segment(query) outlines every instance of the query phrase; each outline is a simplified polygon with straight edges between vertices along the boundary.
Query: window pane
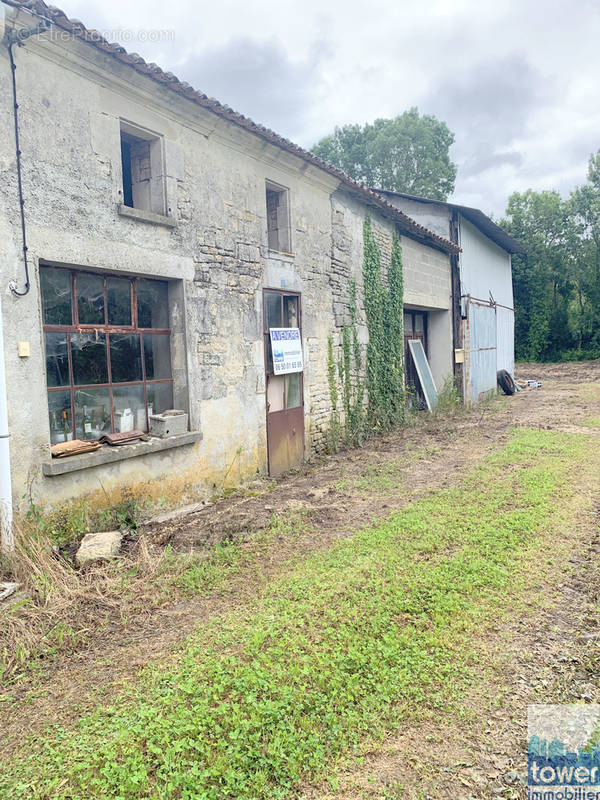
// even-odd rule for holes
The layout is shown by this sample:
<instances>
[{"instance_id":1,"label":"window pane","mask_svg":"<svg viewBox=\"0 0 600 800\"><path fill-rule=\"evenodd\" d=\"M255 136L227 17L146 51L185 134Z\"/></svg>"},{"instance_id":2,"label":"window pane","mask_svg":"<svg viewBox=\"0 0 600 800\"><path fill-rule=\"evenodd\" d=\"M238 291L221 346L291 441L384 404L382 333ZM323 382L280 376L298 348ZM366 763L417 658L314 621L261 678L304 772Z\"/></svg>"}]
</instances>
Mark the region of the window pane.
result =
<instances>
[{"instance_id":1,"label":"window pane","mask_svg":"<svg viewBox=\"0 0 600 800\"><path fill-rule=\"evenodd\" d=\"M62 386L69 385L68 347L67 342L67 333L45 333L46 364L47 382L48 387Z\"/></svg>"},{"instance_id":2,"label":"window pane","mask_svg":"<svg viewBox=\"0 0 600 800\"><path fill-rule=\"evenodd\" d=\"M110 408L110 396L108 387L100 388L83 389L75 391L75 412L76 436L80 439L95 439L111 431Z\"/></svg>"},{"instance_id":3,"label":"window pane","mask_svg":"<svg viewBox=\"0 0 600 800\"><path fill-rule=\"evenodd\" d=\"M165 329L169 327L168 310L168 284L166 281L144 280L138 280L136 284L137 296L138 327L145 328L158 328Z\"/></svg>"},{"instance_id":4,"label":"window pane","mask_svg":"<svg viewBox=\"0 0 600 800\"><path fill-rule=\"evenodd\" d=\"M295 328L299 327L298 301L298 297L284 297L284 323L285 327L290 327Z\"/></svg>"},{"instance_id":5,"label":"window pane","mask_svg":"<svg viewBox=\"0 0 600 800\"><path fill-rule=\"evenodd\" d=\"M88 333L71 333L71 348L74 384L79 385L85 384L108 383L105 334Z\"/></svg>"},{"instance_id":6,"label":"window pane","mask_svg":"<svg viewBox=\"0 0 600 800\"><path fill-rule=\"evenodd\" d=\"M146 378L148 380L171 378L170 339L169 335L153 334L144 334L144 350Z\"/></svg>"},{"instance_id":7,"label":"window pane","mask_svg":"<svg viewBox=\"0 0 600 800\"><path fill-rule=\"evenodd\" d=\"M284 408L284 393L285 383L284 376L269 376L267 383L267 411L270 413L283 410Z\"/></svg>"},{"instance_id":8,"label":"window pane","mask_svg":"<svg viewBox=\"0 0 600 800\"><path fill-rule=\"evenodd\" d=\"M415 317L415 332L423 332L424 330L424 314L416 314Z\"/></svg>"},{"instance_id":9,"label":"window pane","mask_svg":"<svg viewBox=\"0 0 600 800\"><path fill-rule=\"evenodd\" d=\"M302 402L301 389L301 373L293 373L285 375L286 387L286 409L295 408L301 406Z\"/></svg>"},{"instance_id":10,"label":"window pane","mask_svg":"<svg viewBox=\"0 0 600 800\"><path fill-rule=\"evenodd\" d=\"M72 438L71 409L71 397L69 391L58 391L56 392L48 392L48 402L51 444L63 442Z\"/></svg>"},{"instance_id":11,"label":"window pane","mask_svg":"<svg viewBox=\"0 0 600 800\"><path fill-rule=\"evenodd\" d=\"M172 382L153 384L147 386L148 398L148 414L161 413L166 410L173 408L173 403Z\"/></svg>"},{"instance_id":12,"label":"window pane","mask_svg":"<svg viewBox=\"0 0 600 800\"><path fill-rule=\"evenodd\" d=\"M40 278L44 324L51 325L72 325L71 297L71 274L67 269L41 268L40 273Z\"/></svg>"},{"instance_id":13,"label":"window pane","mask_svg":"<svg viewBox=\"0 0 600 800\"><path fill-rule=\"evenodd\" d=\"M112 382L121 382L138 381L142 380L142 370L140 344L140 338L139 334L110 334L110 353Z\"/></svg>"},{"instance_id":14,"label":"window pane","mask_svg":"<svg viewBox=\"0 0 600 800\"><path fill-rule=\"evenodd\" d=\"M77 297L79 322L81 324L104 324L104 279L98 276L81 273L76 276Z\"/></svg>"},{"instance_id":15,"label":"window pane","mask_svg":"<svg viewBox=\"0 0 600 800\"><path fill-rule=\"evenodd\" d=\"M404 335L412 335L413 331L412 318L412 314L408 313L404 313Z\"/></svg>"},{"instance_id":16,"label":"window pane","mask_svg":"<svg viewBox=\"0 0 600 800\"><path fill-rule=\"evenodd\" d=\"M271 328L278 328L283 327L282 322L281 295L274 293L265 293L265 328L267 331Z\"/></svg>"},{"instance_id":17,"label":"window pane","mask_svg":"<svg viewBox=\"0 0 600 800\"><path fill-rule=\"evenodd\" d=\"M108 324L113 325L129 326L132 324L131 315L131 281L128 279L109 277L107 281Z\"/></svg>"},{"instance_id":18,"label":"window pane","mask_svg":"<svg viewBox=\"0 0 600 800\"><path fill-rule=\"evenodd\" d=\"M144 395L143 386L128 386L113 389L114 416L115 432L125 432L138 429L146 430Z\"/></svg>"}]
</instances>

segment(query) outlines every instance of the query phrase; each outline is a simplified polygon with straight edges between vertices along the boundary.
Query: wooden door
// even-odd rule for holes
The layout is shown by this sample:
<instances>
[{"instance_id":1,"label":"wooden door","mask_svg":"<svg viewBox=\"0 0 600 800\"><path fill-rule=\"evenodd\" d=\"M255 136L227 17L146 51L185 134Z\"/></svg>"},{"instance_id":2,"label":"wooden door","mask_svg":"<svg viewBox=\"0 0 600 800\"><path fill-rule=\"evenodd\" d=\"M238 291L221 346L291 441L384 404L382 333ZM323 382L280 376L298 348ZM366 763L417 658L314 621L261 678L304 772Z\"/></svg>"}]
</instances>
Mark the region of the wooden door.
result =
<instances>
[{"instance_id":1,"label":"wooden door","mask_svg":"<svg viewBox=\"0 0 600 800\"><path fill-rule=\"evenodd\" d=\"M426 409L426 402L421 387L420 382L408 344L408 340L421 340L425 353L428 357L427 338L427 313L423 311L404 310L404 345L405 367L405 378L407 387L413 391L418 405Z\"/></svg>"},{"instance_id":2,"label":"wooden door","mask_svg":"<svg viewBox=\"0 0 600 800\"><path fill-rule=\"evenodd\" d=\"M269 474L275 476L302 465L304 457L304 427L303 374L298 372L281 375L274 375L269 329L291 327L301 329L301 299L299 294L273 290L263 290L263 326L266 384L266 415Z\"/></svg>"}]
</instances>

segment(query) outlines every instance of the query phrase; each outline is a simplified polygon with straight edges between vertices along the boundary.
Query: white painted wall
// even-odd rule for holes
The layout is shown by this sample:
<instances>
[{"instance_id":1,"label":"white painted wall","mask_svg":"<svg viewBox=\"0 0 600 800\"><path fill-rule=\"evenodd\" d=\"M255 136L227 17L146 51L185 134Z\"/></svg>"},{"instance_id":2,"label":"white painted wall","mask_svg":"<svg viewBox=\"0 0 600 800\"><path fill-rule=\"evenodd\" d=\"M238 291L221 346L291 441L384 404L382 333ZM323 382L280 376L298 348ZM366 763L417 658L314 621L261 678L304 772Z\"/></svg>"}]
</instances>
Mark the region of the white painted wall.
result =
<instances>
[{"instance_id":1,"label":"white painted wall","mask_svg":"<svg viewBox=\"0 0 600 800\"><path fill-rule=\"evenodd\" d=\"M494 243L461 215L459 215L459 242L462 252L459 259L461 275L462 293L484 301L488 301L491 292L496 302L512 309L513 305L513 298L510 254Z\"/></svg>"},{"instance_id":2,"label":"white painted wall","mask_svg":"<svg viewBox=\"0 0 600 800\"><path fill-rule=\"evenodd\" d=\"M490 360L486 361L488 374L484 376L476 375L478 367L472 365L471 377L479 386L495 386L494 370L506 369L509 373L514 374L514 319L511 256L482 233L460 214L459 221L459 238L462 251L459 259L461 278L461 293L487 302L491 295L497 304L495 316L496 328L496 359L494 365Z\"/></svg>"}]
</instances>

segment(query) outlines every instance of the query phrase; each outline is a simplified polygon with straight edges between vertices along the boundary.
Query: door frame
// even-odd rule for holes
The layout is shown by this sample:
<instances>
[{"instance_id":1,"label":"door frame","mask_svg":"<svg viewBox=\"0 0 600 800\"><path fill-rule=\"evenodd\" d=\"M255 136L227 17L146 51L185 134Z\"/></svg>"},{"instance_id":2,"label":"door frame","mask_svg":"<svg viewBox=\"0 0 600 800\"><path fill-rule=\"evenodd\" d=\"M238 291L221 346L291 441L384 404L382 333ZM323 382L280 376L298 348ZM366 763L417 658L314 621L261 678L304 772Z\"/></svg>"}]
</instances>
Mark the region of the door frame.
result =
<instances>
[{"instance_id":1,"label":"door frame","mask_svg":"<svg viewBox=\"0 0 600 800\"><path fill-rule=\"evenodd\" d=\"M269 375L274 375L274 373L269 373L267 369L268 359L268 348L270 344L269 335L269 331L266 326L265 299L265 294L277 294L281 296L282 312L282 321L283 319L283 297L289 296L298 298L298 326L300 333L300 340L302 344L302 317L303 313L302 304L302 293L299 291L288 290L284 288L277 288L263 287L261 296L262 310L263 356L265 380L265 427L267 442L267 464L269 476L271 473L271 468L269 452L269 427L268 418L269 414L268 401L268 385ZM305 405L304 400L304 369L300 374L300 385L301 405L298 407L302 409L302 444L303 456L305 447L304 436L304 409ZM284 385L284 410L288 410L285 407L285 382Z\"/></svg>"}]
</instances>

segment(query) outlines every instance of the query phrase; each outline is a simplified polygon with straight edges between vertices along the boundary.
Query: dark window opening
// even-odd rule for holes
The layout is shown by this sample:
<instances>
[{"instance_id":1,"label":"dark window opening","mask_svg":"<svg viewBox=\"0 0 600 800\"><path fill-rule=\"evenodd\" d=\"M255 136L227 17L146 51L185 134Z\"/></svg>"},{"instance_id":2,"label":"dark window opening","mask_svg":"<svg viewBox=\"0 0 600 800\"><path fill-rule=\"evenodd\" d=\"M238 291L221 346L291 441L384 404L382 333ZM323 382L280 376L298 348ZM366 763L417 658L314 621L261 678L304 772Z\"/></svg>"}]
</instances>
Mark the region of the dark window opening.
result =
<instances>
[{"instance_id":1,"label":"dark window opening","mask_svg":"<svg viewBox=\"0 0 600 800\"><path fill-rule=\"evenodd\" d=\"M266 189L266 199L268 244L269 250L291 253L291 243L289 209L289 190L271 183L267 182Z\"/></svg>"},{"instance_id":2,"label":"dark window opening","mask_svg":"<svg viewBox=\"0 0 600 800\"><path fill-rule=\"evenodd\" d=\"M52 267L41 267L40 274L44 327L49 420L52 444L73 439L96 439L106 433L148 429L149 416L173 407L173 383L171 366L170 331L168 323L168 285L167 281L110 276Z\"/></svg>"},{"instance_id":3,"label":"dark window opening","mask_svg":"<svg viewBox=\"0 0 600 800\"><path fill-rule=\"evenodd\" d=\"M121 154L122 164L123 186L123 204L129 207L133 207L132 174L131 151L131 144L121 134Z\"/></svg>"},{"instance_id":4,"label":"dark window opening","mask_svg":"<svg viewBox=\"0 0 600 800\"><path fill-rule=\"evenodd\" d=\"M415 403L419 409L426 409L427 406L425 398L408 343L411 340L420 340L423 346L426 355L428 355L427 322L427 312L405 309L404 314L404 342L405 376L406 385L413 394Z\"/></svg>"},{"instance_id":5,"label":"dark window opening","mask_svg":"<svg viewBox=\"0 0 600 800\"><path fill-rule=\"evenodd\" d=\"M138 130L122 122L121 135L121 151L123 204L128 207L155 212L164 215L166 211L166 205L165 186L161 138L142 131L137 136L133 131Z\"/></svg>"}]
</instances>

